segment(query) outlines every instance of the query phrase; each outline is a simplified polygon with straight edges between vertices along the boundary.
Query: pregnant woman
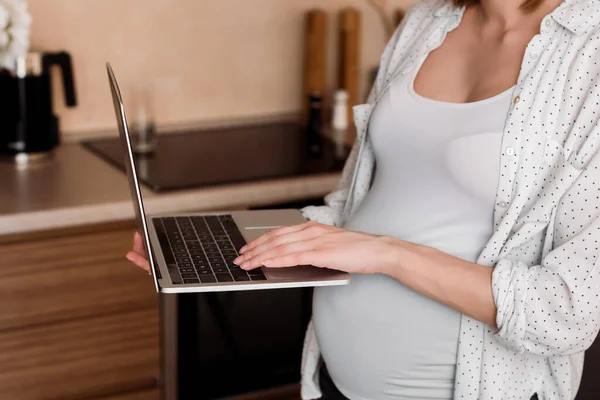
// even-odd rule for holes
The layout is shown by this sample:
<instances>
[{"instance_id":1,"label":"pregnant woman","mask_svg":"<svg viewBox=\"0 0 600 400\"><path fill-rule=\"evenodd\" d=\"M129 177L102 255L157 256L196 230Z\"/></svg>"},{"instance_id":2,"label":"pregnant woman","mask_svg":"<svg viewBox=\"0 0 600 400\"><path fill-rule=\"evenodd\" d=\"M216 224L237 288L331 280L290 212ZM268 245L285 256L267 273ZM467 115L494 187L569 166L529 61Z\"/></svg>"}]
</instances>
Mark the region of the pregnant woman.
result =
<instances>
[{"instance_id":1,"label":"pregnant woman","mask_svg":"<svg viewBox=\"0 0 600 400\"><path fill-rule=\"evenodd\" d=\"M369 400L431 399L482 400L574 399L581 379L584 351L593 343L600 324L600 0L424 0L411 10L384 52L378 77L367 104L354 107L358 137L337 191L326 197L326 205L302 210L311 223L278 229L246 245L237 261L244 268L281 268L306 264L352 272L350 286L315 289L313 320L308 330L303 363L302 398ZM148 269L138 236L128 259Z\"/></svg>"}]
</instances>

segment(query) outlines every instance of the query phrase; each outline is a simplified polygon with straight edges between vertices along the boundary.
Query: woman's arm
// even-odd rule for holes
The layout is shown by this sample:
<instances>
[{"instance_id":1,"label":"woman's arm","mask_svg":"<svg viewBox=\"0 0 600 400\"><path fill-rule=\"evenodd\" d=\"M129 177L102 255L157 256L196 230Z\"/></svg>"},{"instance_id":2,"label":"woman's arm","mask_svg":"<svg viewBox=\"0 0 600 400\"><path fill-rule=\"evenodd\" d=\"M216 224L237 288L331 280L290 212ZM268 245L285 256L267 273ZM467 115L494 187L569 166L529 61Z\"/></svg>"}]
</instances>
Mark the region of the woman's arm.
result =
<instances>
[{"instance_id":1,"label":"woman's arm","mask_svg":"<svg viewBox=\"0 0 600 400\"><path fill-rule=\"evenodd\" d=\"M557 205L553 236L553 248L541 261L539 265L529 266L516 259L501 259L494 268L492 286L495 303L498 309L496 320L499 328L497 338L507 346L518 352L526 351L545 356L569 355L587 350L597 336L600 325L600 152L596 154Z\"/></svg>"},{"instance_id":2,"label":"woman's arm","mask_svg":"<svg viewBox=\"0 0 600 400\"><path fill-rule=\"evenodd\" d=\"M592 344L600 327L600 202L592 202L587 199L600 199L600 155L596 155L557 206L555 228L555 247L547 254L539 265L529 266L518 260L503 258L492 268L463 261L440 251L391 238L360 233L313 223L277 229L252 242L242 250L244 255L235 261L247 270L263 265L270 268L311 265L361 274L381 273L388 274L419 293L498 329L497 338L516 352L529 352L545 356L567 355L584 351ZM577 195L583 191L585 196Z\"/></svg>"},{"instance_id":3,"label":"woman's arm","mask_svg":"<svg viewBox=\"0 0 600 400\"><path fill-rule=\"evenodd\" d=\"M395 264L382 264L381 272L394 278L421 294L490 326L496 328L496 316L497 310L494 300L492 288L492 278L493 268L484 266L466 261L429 247L420 246L398 240L387 238L391 246L396 247Z\"/></svg>"}]
</instances>

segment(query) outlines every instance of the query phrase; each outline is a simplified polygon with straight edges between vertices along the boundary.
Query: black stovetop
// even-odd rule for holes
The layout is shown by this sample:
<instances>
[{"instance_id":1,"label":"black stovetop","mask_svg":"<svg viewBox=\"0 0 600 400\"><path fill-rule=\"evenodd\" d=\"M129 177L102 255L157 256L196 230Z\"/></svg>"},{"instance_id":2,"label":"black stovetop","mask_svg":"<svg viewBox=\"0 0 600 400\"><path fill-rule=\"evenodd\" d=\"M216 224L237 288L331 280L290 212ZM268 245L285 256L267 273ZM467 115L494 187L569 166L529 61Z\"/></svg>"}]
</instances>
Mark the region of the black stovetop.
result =
<instances>
[{"instance_id":1,"label":"black stovetop","mask_svg":"<svg viewBox=\"0 0 600 400\"><path fill-rule=\"evenodd\" d=\"M192 131L159 135L156 150L152 155L136 155L136 164L140 180L154 191L165 191L230 183L289 177L340 171L342 168L349 149L344 147L340 152L331 141L324 139L320 156L308 155L304 130L296 123L273 123L260 125ZM85 141L84 146L118 168L124 170L124 160L119 139L114 138Z\"/></svg>"}]
</instances>

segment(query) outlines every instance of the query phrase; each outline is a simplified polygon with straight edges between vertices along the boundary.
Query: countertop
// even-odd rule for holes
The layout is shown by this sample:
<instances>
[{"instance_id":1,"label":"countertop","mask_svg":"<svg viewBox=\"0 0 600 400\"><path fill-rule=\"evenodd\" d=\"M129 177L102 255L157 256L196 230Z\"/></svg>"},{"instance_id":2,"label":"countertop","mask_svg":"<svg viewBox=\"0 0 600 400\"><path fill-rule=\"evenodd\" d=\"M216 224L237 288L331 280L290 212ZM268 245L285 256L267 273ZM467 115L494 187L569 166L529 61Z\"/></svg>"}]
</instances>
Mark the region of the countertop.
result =
<instances>
[{"instance_id":1,"label":"countertop","mask_svg":"<svg viewBox=\"0 0 600 400\"><path fill-rule=\"evenodd\" d=\"M36 164L20 166L4 161L0 162L0 235L6 235L134 219L134 211L125 174L76 143L67 143L55 150L51 157ZM188 211L221 210L258 206L320 197L334 189L340 176L339 172L301 177L223 185L163 193L155 193L142 186L144 204L148 213L156 214Z\"/></svg>"}]
</instances>

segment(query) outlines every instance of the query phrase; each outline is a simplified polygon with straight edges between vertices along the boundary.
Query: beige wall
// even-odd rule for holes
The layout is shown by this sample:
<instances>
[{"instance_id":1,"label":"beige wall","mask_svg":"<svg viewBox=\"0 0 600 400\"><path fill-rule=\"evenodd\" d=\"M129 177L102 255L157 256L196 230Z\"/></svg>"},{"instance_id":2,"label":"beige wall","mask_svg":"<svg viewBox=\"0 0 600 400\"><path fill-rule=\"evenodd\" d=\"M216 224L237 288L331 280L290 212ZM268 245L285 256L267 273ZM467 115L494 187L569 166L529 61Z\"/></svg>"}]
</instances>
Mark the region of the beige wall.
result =
<instances>
[{"instance_id":1,"label":"beige wall","mask_svg":"<svg viewBox=\"0 0 600 400\"><path fill-rule=\"evenodd\" d=\"M368 68L375 66L384 45L384 32L375 13L367 5L365 0L50 0L29 0L33 17L32 48L50 51L64 49L73 55L79 104L74 110L62 107L62 93L56 94L56 106L65 136L113 129L114 123L104 64L107 60L111 62L124 89L136 82L151 82L154 88L157 124L164 125L281 114L300 111L302 72L303 11L318 6L334 12L347 5L363 9L364 38L362 59L364 77L362 84L366 86ZM334 83L335 30L333 17L330 29L331 37L330 84ZM391 5L405 8L415 0L392 0Z\"/></svg>"}]
</instances>

